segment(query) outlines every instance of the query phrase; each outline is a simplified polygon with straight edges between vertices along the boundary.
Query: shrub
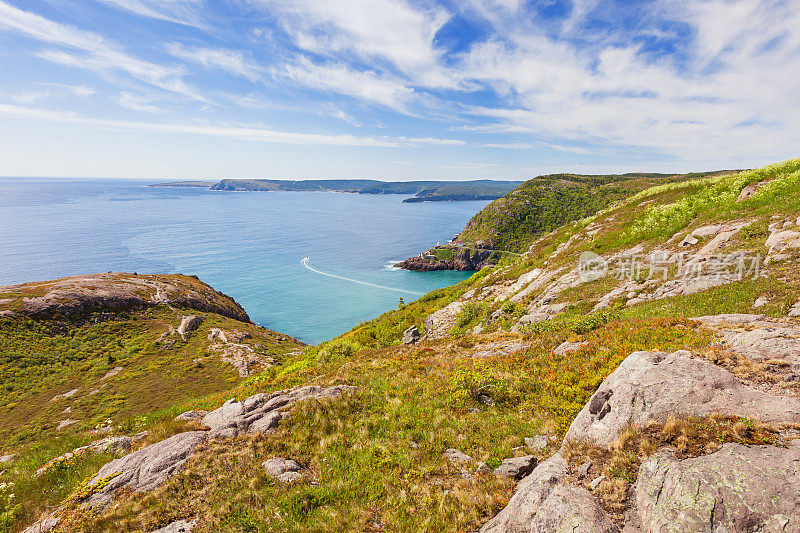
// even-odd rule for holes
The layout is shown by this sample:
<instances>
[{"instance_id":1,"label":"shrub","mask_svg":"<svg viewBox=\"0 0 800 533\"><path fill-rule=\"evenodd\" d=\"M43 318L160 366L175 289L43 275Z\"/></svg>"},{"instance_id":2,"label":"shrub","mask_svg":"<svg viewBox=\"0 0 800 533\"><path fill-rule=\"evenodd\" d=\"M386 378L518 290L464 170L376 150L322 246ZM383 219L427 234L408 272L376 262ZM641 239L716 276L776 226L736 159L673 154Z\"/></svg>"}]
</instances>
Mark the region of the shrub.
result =
<instances>
[{"instance_id":1,"label":"shrub","mask_svg":"<svg viewBox=\"0 0 800 533\"><path fill-rule=\"evenodd\" d=\"M337 362L350 357L364 348L361 344L348 338L337 338L322 345L317 353L317 362L324 364L328 363Z\"/></svg>"}]
</instances>

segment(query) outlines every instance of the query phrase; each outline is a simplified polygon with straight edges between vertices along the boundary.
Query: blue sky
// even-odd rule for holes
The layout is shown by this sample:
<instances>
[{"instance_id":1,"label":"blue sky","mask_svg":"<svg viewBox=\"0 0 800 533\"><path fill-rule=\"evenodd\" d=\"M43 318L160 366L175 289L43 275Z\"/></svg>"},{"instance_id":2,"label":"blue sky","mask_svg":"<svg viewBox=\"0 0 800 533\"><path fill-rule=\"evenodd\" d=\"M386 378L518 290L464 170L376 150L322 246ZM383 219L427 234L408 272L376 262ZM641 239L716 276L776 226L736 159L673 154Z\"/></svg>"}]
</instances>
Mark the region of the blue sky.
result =
<instances>
[{"instance_id":1,"label":"blue sky","mask_svg":"<svg viewBox=\"0 0 800 533\"><path fill-rule=\"evenodd\" d=\"M677 0L650 2L471 0L437 2L401 0L0 0L0 175L175 178L269 177L280 178L367 178L386 179L527 178L547 172L677 171L754 166L800 155L800 1L718 0Z\"/></svg>"}]
</instances>

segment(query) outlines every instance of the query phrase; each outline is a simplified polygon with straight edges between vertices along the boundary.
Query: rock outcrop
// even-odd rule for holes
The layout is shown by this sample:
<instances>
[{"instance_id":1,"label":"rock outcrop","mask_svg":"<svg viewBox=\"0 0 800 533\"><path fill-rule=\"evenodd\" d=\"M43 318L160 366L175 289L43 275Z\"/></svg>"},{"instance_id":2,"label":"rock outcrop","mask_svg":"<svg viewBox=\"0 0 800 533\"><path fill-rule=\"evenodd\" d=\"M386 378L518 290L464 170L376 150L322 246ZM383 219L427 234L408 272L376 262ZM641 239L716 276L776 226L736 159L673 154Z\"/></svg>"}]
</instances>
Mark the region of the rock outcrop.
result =
<instances>
[{"instance_id":1,"label":"rock outcrop","mask_svg":"<svg viewBox=\"0 0 800 533\"><path fill-rule=\"evenodd\" d=\"M444 337L448 335L450 330L454 324L457 316L466 303L462 301L457 301L451 303L443 308L436 311L428 316L425 321L426 329L426 338L433 339Z\"/></svg>"},{"instance_id":2,"label":"rock outcrop","mask_svg":"<svg viewBox=\"0 0 800 533\"><path fill-rule=\"evenodd\" d=\"M524 478L518 485L514 494L506 507L496 516L481 528L480 533L526 533L530 531L536 514L553 491L567 475L567 464L561 455L557 453L537 466L530 475Z\"/></svg>"},{"instance_id":3,"label":"rock outcrop","mask_svg":"<svg viewBox=\"0 0 800 533\"><path fill-rule=\"evenodd\" d=\"M775 445L749 446L729 442L713 453L696 457L678 457L670 447L658 450L641 464L636 482L631 486L629 507L622 524L613 521L592 493L574 480L564 457L566 446L522 479L508 505L481 529L481 533L583 531L683 531L735 532L800 530L800 441L792 440L786 449ZM780 425L800 422L800 402L796 398L764 392L740 381L725 369L682 350L673 353L655 352L633 352L606 378L569 427L564 443L586 441L604 449L616 441L626 427L644 427L651 421L665 421L671 415L698 416L716 413L752 418ZM760 315L723 315L698 319L716 328L730 346L755 359L793 359L796 339L793 324L777 324ZM589 461L576 470L580 479L585 478L592 465ZM588 485L593 492L603 481L602 475Z\"/></svg>"},{"instance_id":4,"label":"rock outcrop","mask_svg":"<svg viewBox=\"0 0 800 533\"><path fill-rule=\"evenodd\" d=\"M690 352L683 350L669 354L661 352L633 352L603 382L572 423L565 437L566 441L588 439L600 445L607 445L615 441L623 429L629 425L642 427L650 420L665 421L669 415L679 414L691 416L719 413L759 419L766 422L800 422L800 400L768 394L745 385L725 369L708 362L692 357Z\"/></svg>"},{"instance_id":5,"label":"rock outcrop","mask_svg":"<svg viewBox=\"0 0 800 533\"><path fill-rule=\"evenodd\" d=\"M291 406L296 402L314 399L318 400L334 398L340 396L347 391L356 390L355 386L337 385L327 388L316 386L308 386L292 390L283 390L268 394L261 393L247 398L243 403L233 399L226 402L219 408L206 414L201 421L203 425L209 427L211 436L226 438L236 436L241 433L265 433L275 428L282 418L288 416Z\"/></svg>"},{"instance_id":6,"label":"rock outcrop","mask_svg":"<svg viewBox=\"0 0 800 533\"><path fill-rule=\"evenodd\" d=\"M75 318L97 311L110 311L114 312L134 310L162 304L185 307L201 311L214 313L245 322L250 322L248 315L241 306L228 296L215 290L195 277L178 274L162 275L141 275L125 273L101 273L89 275L74 276L51 281L30 283L0 287L0 311L5 311L9 314L21 314L36 318L62 316Z\"/></svg>"},{"instance_id":7,"label":"rock outcrop","mask_svg":"<svg viewBox=\"0 0 800 533\"><path fill-rule=\"evenodd\" d=\"M440 271L445 270L468 271L479 270L485 266L494 264L494 253L492 250L474 249L453 246L446 249L452 250L452 257L444 260L438 260L430 253L423 253L417 256L412 257L394 265L395 267L413 271Z\"/></svg>"},{"instance_id":8,"label":"rock outcrop","mask_svg":"<svg viewBox=\"0 0 800 533\"><path fill-rule=\"evenodd\" d=\"M262 467L267 475L283 483L288 483L296 481L306 477L302 472L302 466L293 460L277 457L263 461Z\"/></svg>"},{"instance_id":9,"label":"rock outcrop","mask_svg":"<svg viewBox=\"0 0 800 533\"><path fill-rule=\"evenodd\" d=\"M786 448L771 446L744 446L729 442L716 452L709 455L680 460L667 450L655 454L641 465L634 489L634 506L628 519L644 531L688 532L692 531L767 532L800 531L800 441L795 440Z\"/></svg>"},{"instance_id":10,"label":"rock outcrop","mask_svg":"<svg viewBox=\"0 0 800 533\"><path fill-rule=\"evenodd\" d=\"M111 500L118 489L125 488L134 492L150 491L162 484L166 479L180 470L193 452L208 437L205 431L191 431L177 434L165 440L145 447L135 452L111 462L102 467L89 484L103 486L86 500L85 505L90 508L104 508Z\"/></svg>"}]
</instances>

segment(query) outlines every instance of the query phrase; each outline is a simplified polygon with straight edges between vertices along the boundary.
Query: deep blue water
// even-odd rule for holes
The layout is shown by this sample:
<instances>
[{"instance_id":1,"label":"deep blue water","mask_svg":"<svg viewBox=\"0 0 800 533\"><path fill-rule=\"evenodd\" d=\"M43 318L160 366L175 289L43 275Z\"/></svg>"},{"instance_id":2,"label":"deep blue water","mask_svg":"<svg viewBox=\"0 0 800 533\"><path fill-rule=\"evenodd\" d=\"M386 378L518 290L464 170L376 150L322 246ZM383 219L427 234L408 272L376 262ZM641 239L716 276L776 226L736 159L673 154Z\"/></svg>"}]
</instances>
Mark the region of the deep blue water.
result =
<instances>
[{"instance_id":1,"label":"deep blue water","mask_svg":"<svg viewBox=\"0 0 800 533\"><path fill-rule=\"evenodd\" d=\"M124 180L69 180L0 178L0 285L56 278L70 275L108 271L194 274L242 304L254 322L316 344L396 306L401 295L407 303L419 296L388 288L422 293L463 280L469 273L448 272L416 273L393 269L386 266L416 253L434 243L451 239L486 202L441 202L401 204L403 196L276 192L214 192L202 189L146 187L147 182ZM310 256L309 266L319 271L353 280L349 281L316 273L300 264L304 256Z\"/></svg>"}]
</instances>

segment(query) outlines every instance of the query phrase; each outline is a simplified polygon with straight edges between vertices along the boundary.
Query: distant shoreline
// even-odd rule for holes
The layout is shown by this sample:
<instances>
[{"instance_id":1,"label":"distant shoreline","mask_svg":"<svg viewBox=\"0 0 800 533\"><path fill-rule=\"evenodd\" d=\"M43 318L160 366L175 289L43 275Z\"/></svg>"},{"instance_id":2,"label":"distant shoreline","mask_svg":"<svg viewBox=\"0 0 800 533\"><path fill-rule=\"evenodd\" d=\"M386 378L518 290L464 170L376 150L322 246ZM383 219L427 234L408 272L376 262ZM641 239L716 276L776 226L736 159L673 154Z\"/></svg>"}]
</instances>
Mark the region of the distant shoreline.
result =
<instances>
[{"instance_id":1,"label":"distant shoreline","mask_svg":"<svg viewBox=\"0 0 800 533\"><path fill-rule=\"evenodd\" d=\"M419 181L389 182L374 180L279 180L257 179L224 179L217 182L198 180L165 182L148 185L154 187L205 188L216 191L261 192L287 191L302 192L328 192L362 194L406 194L411 196L402 201L405 203L440 201L469 201L494 200L504 196L522 183L521 181L484 180L462 181Z\"/></svg>"}]
</instances>

